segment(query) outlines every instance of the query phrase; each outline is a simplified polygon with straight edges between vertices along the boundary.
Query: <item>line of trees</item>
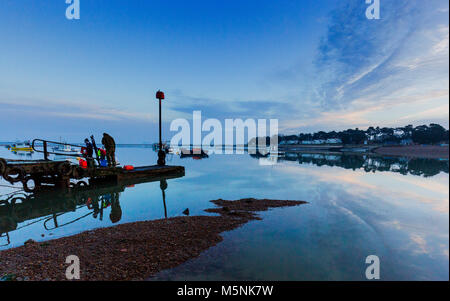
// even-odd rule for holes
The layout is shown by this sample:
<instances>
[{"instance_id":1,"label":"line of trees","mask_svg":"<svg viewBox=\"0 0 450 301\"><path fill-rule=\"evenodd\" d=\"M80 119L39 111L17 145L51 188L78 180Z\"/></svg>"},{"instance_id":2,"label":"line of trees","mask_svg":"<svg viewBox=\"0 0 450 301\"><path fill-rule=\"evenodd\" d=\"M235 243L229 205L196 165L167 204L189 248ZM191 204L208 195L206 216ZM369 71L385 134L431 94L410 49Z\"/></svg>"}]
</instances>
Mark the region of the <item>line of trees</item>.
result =
<instances>
[{"instance_id":1,"label":"line of trees","mask_svg":"<svg viewBox=\"0 0 450 301\"><path fill-rule=\"evenodd\" d=\"M442 142L449 142L449 130L447 130L441 126L437 124L430 124L430 126L422 125L415 128L412 133L412 138L415 143L426 144L434 144Z\"/></svg>"},{"instance_id":2,"label":"line of trees","mask_svg":"<svg viewBox=\"0 0 450 301\"><path fill-rule=\"evenodd\" d=\"M297 135L279 135L279 142L291 142L296 141L300 144L305 141L316 141L332 139L338 139L344 144L373 144L377 143L386 144L428 144L449 143L449 130L447 130L439 124L433 123L429 125L422 125L415 127L411 125L403 127L392 128L386 127L370 127L366 130L354 129L349 129L337 132L333 131L327 132L321 131L313 133L301 133Z\"/></svg>"}]
</instances>

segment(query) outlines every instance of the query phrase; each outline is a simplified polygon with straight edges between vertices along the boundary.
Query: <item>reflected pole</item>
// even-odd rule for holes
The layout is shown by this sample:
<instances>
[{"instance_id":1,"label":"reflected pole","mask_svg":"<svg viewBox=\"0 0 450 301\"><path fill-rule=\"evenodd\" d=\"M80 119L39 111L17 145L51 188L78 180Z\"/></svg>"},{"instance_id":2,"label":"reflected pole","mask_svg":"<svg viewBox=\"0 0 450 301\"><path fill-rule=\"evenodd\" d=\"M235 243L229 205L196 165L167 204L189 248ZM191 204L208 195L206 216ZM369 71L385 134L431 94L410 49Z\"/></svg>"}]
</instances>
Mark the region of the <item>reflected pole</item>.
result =
<instances>
[{"instance_id":1,"label":"reflected pole","mask_svg":"<svg viewBox=\"0 0 450 301\"><path fill-rule=\"evenodd\" d=\"M160 186L162 193L163 202L164 208L164 213L166 220L167 218L167 210L165 198L165 190L166 190L168 185L166 180L164 179L162 180L160 180Z\"/></svg>"}]
</instances>

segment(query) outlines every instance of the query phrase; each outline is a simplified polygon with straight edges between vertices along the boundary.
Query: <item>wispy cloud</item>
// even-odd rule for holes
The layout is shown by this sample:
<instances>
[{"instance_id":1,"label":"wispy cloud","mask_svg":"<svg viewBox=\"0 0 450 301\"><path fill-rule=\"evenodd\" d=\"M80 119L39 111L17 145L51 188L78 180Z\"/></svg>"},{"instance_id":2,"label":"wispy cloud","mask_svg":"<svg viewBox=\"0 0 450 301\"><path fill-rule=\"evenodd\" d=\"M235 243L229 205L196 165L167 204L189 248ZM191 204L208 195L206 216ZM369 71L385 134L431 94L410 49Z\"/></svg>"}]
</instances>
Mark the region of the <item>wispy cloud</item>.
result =
<instances>
[{"instance_id":1,"label":"wispy cloud","mask_svg":"<svg viewBox=\"0 0 450 301\"><path fill-rule=\"evenodd\" d=\"M316 64L318 77L315 101L320 104L320 108L309 108L310 117L302 120L291 119L284 122L284 127L293 131L307 128L311 129L341 127L365 126L389 123L415 123L419 121L439 121L448 126L448 109L448 63L449 42L448 14L442 11L442 1L382 1L382 20L367 20L364 13L366 6L363 1L349 1L331 13L327 32L318 49Z\"/></svg>"},{"instance_id":2,"label":"wispy cloud","mask_svg":"<svg viewBox=\"0 0 450 301\"><path fill-rule=\"evenodd\" d=\"M24 114L28 112L36 115L47 116L54 116L81 119L112 120L118 121L123 120L150 120L157 116L153 113L145 113L129 111L112 107L99 106L94 103L77 103L72 101L58 100L57 101L27 98L0 98L0 107L3 112L17 112Z\"/></svg>"},{"instance_id":3,"label":"wispy cloud","mask_svg":"<svg viewBox=\"0 0 450 301\"><path fill-rule=\"evenodd\" d=\"M213 63L206 69L211 78L208 84L214 86L206 90L202 85L205 79L190 71L183 70L183 64L167 73L175 77L166 81L153 78L154 84L170 86L173 90L165 90L171 100L164 103L163 120L167 122L180 117L191 119L193 110L202 110L204 118L279 118L280 131L287 133L291 132L327 130L376 125L397 125L438 122L448 126L449 70L449 30L448 3L440 0L409 0L381 1L381 20L369 20L365 18L366 3L361 0L338 1L335 8L328 6L321 12L320 21L297 26L312 26L311 37L306 38L308 45L293 41L297 38L303 42L304 38L290 36L289 43L280 44L278 49L267 50L268 56L255 56L255 61L241 70L239 64L235 64L232 72L227 71L225 56L223 65ZM97 85L79 85L87 91L72 94L62 93L55 95L68 95L68 99L56 99L46 96L53 88L41 89L33 88L34 80L27 81L13 80L17 86L11 88L7 80L9 75L3 74L5 82L0 87L0 110L5 114L11 114L19 118L25 114L39 116L42 120L51 119L102 121L126 125L133 122L155 122L158 118L157 104L144 103L146 89L130 80L120 90L113 86L119 76L113 71L115 77L101 79L102 90L96 94ZM256 40L250 42L260 51L265 53L265 39ZM130 63L130 53L120 53L116 60ZM243 48L229 48L229 52L238 57ZM295 53L285 60L277 60L285 53ZM231 92L213 90L221 86L230 88ZM263 62L262 58L272 57L276 63ZM187 73L193 77L183 85ZM246 96L242 98L237 97L243 89ZM192 64L205 64L202 58ZM331 9L327 19L321 16ZM176 48L173 53L184 55ZM107 73L107 66L103 66L102 72ZM86 96L91 99L73 100ZM129 99L118 99L132 94ZM258 66L253 72L249 66ZM29 95L42 95L42 99ZM15 58L11 50L9 58ZM213 60L221 61L219 55ZM204 40L212 45L214 41ZM7 90L13 97L6 95ZM210 66L222 66L216 69ZM148 75L138 74L144 78ZM64 87L63 91L71 90ZM241 79L243 87L239 86Z\"/></svg>"},{"instance_id":4,"label":"wispy cloud","mask_svg":"<svg viewBox=\"0 0 450 301\"><path fill-rule=\"evenodd\" d=\"M272 100L237 100L217 99L205 97L199 97L187 95L184 92L177 90L171 92L172 98L171 102L168 105L171 111L182 113L186 118L191 118L193 110L202 110L202 116L206 118L216 118L220 120L228 118L239 118L243 119L252 118L280 118L280 116L286 116L295 111L295 105L290 102L283 102Z\"/></svg>"}]
</instances>

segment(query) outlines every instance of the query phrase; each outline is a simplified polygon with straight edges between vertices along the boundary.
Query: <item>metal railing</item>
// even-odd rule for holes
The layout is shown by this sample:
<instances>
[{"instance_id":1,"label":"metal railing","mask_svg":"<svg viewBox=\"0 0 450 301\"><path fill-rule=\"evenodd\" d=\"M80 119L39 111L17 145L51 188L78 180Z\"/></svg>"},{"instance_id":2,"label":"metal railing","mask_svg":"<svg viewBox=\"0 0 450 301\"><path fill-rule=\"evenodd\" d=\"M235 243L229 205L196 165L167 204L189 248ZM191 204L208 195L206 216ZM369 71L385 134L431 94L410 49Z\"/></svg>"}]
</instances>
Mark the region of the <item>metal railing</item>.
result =
<instances>
[{"instance_id":1,"label":"metal railing","mask_svg":"<svg viewBox=\"0 0 450 301\"><path fill-rule=\"evenodd\" d=\"M40 139L34 139L32 142L32 148L35 152L44 154L44 160L49 161L49 157L48 157L50 154L55 155L64 156L77 157L81 156L81 147L83 146L59 142L52 141ZM60 145L73 147L80 148L80 153L61 152L51 151L48 150L48 146L49 144L56 145ZM43 149L37 149L36 147L38 146L36 142L40 142L42 145Z\"/></svg>"}]
</instances>

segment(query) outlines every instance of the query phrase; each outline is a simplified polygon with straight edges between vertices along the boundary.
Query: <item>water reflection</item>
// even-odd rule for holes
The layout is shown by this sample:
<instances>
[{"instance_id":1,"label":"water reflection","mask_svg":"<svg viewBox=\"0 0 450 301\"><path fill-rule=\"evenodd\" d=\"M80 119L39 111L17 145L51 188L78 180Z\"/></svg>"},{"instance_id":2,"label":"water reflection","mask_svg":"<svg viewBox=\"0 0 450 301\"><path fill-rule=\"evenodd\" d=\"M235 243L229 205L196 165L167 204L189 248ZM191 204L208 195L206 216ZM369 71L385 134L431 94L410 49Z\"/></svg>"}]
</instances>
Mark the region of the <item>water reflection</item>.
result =
<instances>
[{"instance_id":1,"label":"water reflection","mask_svg":"<svg viewBox=\"0 0 450 301\"><path fill-rule=\"evenodd\" d=\"M162 192L162 196L164 208L164 215L167 220L167 208L165 198L165 190L167 189L168 185L166 179L162 179L161 181L160 179L160 188Z\"/></svg>"},{"instance_id":2,"label":"water reflection","mask_svg":"<svg viewBox=\"0 0 450 301\"><path fill-rule=\"evenodd\" d=\"M33 156L33 152L27 152L15 151L11 151L13 154L19 157L24 157L31 158Z\"/></svg>"},{"instance_id":3,"label":"water reflection","mask_svg":"<svg viewBox=\"0 0 450 301\"><path fill-rule=\"evenodd\" d=\"M418 176L431 177L436 175L442 172L449 173L449 161L447 160L416 158L408 159L410 158L386 157L354 154L334 153L309 153L288 152L275 156L271 155L251 154L251 157L261 160L269 160L275 162L286 161L294 161L300 164L312 164L318 166L325 166L338 167L355 170L359 169L368 172L386 172L386 171L399 173L405 175L409 174Z\"/></svg>"},{"instance_id":4,"label":"water reflection","mask_svg":"<svg viewBox=\"0 0 450 301\"><path fill-rule=\"evenodd\" d=\"M207 160L183 159L174 154L171 165L185 165L187 175L181 179L166 179L168 188L161 179L118 191L122 213L121 220L113 224L110 218L111 206L103 209L103 221L99 220L100 210L95 220L92 215L66 226L60 226L93 211L80 203L80 208L57 217L59 228L47 232L39 219L46 219L59 212L56 207L65 205L54 201L54 212L43 208L42 213L17 225L17 230L9 232L11 243L1 249L19 246L31 238L37 241L67 236L101 227L108 227L119 224L178 216L185 213L194 216L207 214L203 210L212 207L209 201L219 198L232 200L249 197L275 199L304 200L310 202L307 206L284 208L260 213L262 220L222 234L225 240L193 261L190 269L174 271L177 280L365 280L365 257L370 254L380 255L383 280L448 280L449 226L448 162L435 160L413 160L380 157L334 153L314 157L288 153L276 156L260 154L257 161L247 155L218 155L210 153ZM138 166L152 165L157 159L157 154L147 147L118 147L118 156L121 162ZM0 146L0 157L10 157L11 152ZM11 192L12 188L3 188L0 182L0 195ZM277 165L261 164L261 160L272 160ZM395 162L402 166L403 174L396 171ZM0 244L8 243L4 231ZM45 204L36 202L36 209ZM364 171L365 163L371 172ZM47 226L55 226L51 219ZM112 192L108 189L102 196ZM0 220L6 216L0 213ZM35 159L42 158L34 154Z\"/></svg>"},{"instance_id":5,"label":"water reflection","mask_svg":"<svg viewBox=\"0 0 450 301\"><path fill-rule=\"evenodd\" d=\"M94 185L74 188L69 191L56 191L39 194L26 194L21 192L0 196L0 247L6 247L12 243L10 236L11 232L28 227L35 224L42 223L42 227L47 231L54 230L77 222L83 219L91 217L100 221L105 219L104 213L106 208L110 207L110 213L107 219L113 224L118 223L122 218L122 208L120 202L120 196L123 191L128 188L132 188L137 184L159 181L162 194L162 199L164 207L164 216L168 219L166 203L166 196L165 192L168 186L167 180L176 178L183 177L184 173L162 177L128 180L118 185L112 186L104 186ZM63 217L69 213L75 213L75 217L72 217L68 220Z\"/></svg>"}]
</instances>

